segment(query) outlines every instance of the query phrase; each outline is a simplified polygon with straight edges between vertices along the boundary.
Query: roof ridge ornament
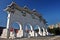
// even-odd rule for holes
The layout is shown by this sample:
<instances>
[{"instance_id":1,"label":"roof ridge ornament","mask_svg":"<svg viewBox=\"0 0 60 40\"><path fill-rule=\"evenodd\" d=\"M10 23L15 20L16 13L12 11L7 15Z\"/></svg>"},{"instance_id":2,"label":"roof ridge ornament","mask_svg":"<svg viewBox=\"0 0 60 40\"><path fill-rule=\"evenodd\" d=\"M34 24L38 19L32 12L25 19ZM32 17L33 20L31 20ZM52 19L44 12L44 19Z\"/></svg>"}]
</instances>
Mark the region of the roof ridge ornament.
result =
<instances>
[{"instance_id":1,"label":"roof ridge ornament","mask_svg":"<svg viewBox=\"0 0 60 40\"><path fill-rule=\"evenodd\" d=\"M6 7L10 7L14 4L16 3L12 1L12 3Z\"/></svg>"},{"instance_id":2,"label":"roof ridge ornament","mask_svg":"<svg viewBox=\"0 0 60 40\"><path fill-rule=\"evenodd\" d=\"M25 4L24 9L28 9L27 4L26 6Z\"/></svg>"},{"instance_id":3,"label":"roof ridge ornament","mask_svg":"<svg viewBox=\"0 0 60 40\"><path fill-rule=\"evenodd\" d=\"M36 12L36 9L31 10L34 12Z\"/></svg>"}]
</instances>

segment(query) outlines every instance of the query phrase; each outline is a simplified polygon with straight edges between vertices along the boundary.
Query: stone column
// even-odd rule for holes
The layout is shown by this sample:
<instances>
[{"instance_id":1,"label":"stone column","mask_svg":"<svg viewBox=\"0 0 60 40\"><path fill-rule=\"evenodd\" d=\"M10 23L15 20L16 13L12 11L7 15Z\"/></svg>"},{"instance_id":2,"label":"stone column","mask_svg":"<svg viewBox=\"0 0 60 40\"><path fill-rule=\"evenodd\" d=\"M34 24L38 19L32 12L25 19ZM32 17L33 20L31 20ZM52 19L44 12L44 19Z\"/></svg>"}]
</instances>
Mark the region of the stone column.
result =
<instances>
[{"instance_id":1,"label":"stone column","mask_svg":"<svg viewBox=\"0 0 60 40\"><path fill-rule=\"evenodd\" d=\"M42 33L40 27L37 28L39 28L39 32L38 32L41 37L42 35Z\"/></svg>"},{"instance_id":2,"label":"stone column","mask_svg":"<svg viewBox=\"0 0 60 40\"><path fill-rule=\"evenodd\" d=\"M48 32L46 28L46 35L48 35Z\"/></svg>"},{"instance_id":3,"label":"stone column","mask_svg":"<svg viewBox=\"0 0 60 40\"><path fill-rule=\"evenodd\" d=\"M47 36L46 35L45 33L46 33L44 28L42 28L43 30L43 36Z\"/></svg>"},{"instance_id":4,"label":"stone column","mask_svg":"<svg viewBox=\"0 0 60 40\"><path fill-rule=\"evenodd\" d=\"M10 21L10 19L11 13L8 12L8 16L7 23L7 38L9 38L10 34L9 27L10 23L9 25Z\"/></svg>"},{"instance_id":5,"label":"stone column","mask_svg":"<svg viewBox=\"0 0 60 40\"><path fill-rule=\"evenodd\" d=\"M30 37L34 37L34 31L32 26L30 25L31 30L29 31L29 35Z\"/></svg>"}]
</instances>

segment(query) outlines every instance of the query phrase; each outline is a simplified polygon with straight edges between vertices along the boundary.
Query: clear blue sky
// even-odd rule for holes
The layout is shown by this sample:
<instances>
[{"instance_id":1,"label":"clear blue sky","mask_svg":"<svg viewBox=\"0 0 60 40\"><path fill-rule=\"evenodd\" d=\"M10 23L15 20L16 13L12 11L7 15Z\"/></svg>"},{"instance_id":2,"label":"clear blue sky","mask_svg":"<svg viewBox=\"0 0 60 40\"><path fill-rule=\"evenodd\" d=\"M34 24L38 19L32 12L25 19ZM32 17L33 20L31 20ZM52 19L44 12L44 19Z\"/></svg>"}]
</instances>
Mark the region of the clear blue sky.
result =
<instances>
[{"instance_id":1,"label":"clear blue sky","mask_svg":"<svg viewBox=\"0 0 60 40\"><path fill-rule=\"evenodd\" d=\"M24 7L22 6L27 5L29 9L32 9L30 10L35 9L38 11L38 12L42 14L44 18L48 21L48 24L55 24L60 22L60 0L14 0L19 6ZM2 10L5 9L7 6L8 5L13 1L11 0L0 0L0 26L4 26L5 27L6 26L7 18L7 13Z\"/></svg>"}]
</instances>

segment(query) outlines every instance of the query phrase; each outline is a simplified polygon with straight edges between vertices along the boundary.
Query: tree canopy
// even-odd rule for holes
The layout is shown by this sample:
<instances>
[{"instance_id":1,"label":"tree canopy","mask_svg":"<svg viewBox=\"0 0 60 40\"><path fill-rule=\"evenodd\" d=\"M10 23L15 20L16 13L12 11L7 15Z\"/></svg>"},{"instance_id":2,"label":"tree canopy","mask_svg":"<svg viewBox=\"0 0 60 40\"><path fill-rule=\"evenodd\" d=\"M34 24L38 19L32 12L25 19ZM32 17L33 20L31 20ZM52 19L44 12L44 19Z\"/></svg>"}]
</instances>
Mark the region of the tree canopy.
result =
<instances>
[{"instance_id":1,"label":"tree canopy","mask_svg":"<svg viewBox=\"0 0 60 40\"><path fill-rule=\"evenodd\" d=\"M57 28L53 28L53 29L48 28L48 32L56 35L60 35L60 28L58 26Z\"/></svg>"}]
</instances>

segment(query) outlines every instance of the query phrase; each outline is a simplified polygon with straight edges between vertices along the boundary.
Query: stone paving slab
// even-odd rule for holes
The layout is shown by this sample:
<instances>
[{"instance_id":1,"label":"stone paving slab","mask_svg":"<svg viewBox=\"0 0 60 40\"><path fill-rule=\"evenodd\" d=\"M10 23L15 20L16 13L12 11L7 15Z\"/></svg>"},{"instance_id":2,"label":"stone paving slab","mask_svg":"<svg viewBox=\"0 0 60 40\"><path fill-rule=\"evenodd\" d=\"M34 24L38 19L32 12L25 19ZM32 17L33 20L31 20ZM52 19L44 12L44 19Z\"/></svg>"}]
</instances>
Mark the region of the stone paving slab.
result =
<instances>
[{"instance_id":1,"label":"stone paving slab","mask_svg":"<svg viewBox=\"0 0 60 40\"><path fill-rule=\"evenodd\" d=\"M60 36L54 36L52 37L40 37L28 38L18 38L12 39L0 38L0 40L60 40Z\"/></svg>"}]
</instances>

